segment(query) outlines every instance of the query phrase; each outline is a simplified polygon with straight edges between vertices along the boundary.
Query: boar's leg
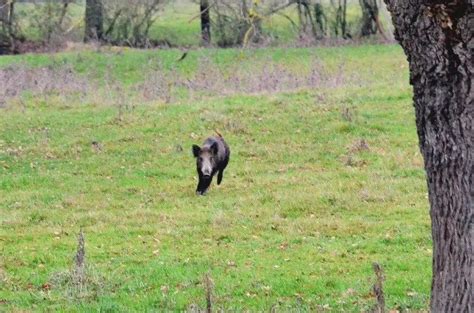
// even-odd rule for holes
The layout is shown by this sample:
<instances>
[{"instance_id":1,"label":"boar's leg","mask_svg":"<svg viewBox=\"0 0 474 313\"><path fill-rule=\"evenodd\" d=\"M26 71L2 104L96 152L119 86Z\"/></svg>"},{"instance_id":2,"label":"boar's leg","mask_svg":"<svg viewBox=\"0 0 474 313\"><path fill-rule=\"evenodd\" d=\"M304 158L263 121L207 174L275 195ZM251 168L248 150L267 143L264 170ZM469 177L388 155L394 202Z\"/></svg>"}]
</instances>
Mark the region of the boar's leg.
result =
<instances>
[{"instance_id":1,"label":"boar's leg","mask_svg":"<svg viewBox=\"0 0 474 313\"><path fill-rule=\"evenodd\" d=\"M228 155L223 162L222 166L220 168L217 179L217 183L219 186L221 182L223 177L223 173L228 163L229 159Z\"/></svg>"},{"instance_id":2,"label":"boar's leg","mask_svg":"<svg viewBox=\"0 0 474 313\"><path fill-rule=\"evenodd\" d=\"M222 181L223 175L224 170L223 169L218 172L217 180L217 184L220 185L221 181Z\"/></svg>"},{"instance_id":3,"label":"boar's leg","mask_svg":"<svg viewBox=\"0 0 474 313\"><path fill-rule=\"evenodd\" d=\"M207 191L211 183L212 179L212 177L208 179L207 179L203 177L199 177L199 182L197 187L196 192L198 195L204 195Z\"/></svg>"}]
</instances>

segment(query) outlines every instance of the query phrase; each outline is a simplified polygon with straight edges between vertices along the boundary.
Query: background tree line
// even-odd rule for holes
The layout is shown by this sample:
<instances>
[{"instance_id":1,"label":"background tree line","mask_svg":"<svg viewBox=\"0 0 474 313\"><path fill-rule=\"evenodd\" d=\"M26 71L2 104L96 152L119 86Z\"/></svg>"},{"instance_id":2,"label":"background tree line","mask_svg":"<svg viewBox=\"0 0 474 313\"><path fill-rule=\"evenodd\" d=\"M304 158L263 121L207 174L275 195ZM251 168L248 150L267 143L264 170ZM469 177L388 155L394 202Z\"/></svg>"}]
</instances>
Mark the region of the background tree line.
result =
<instances>
[{"instance_id":1,"label":"background tree line","mask_svg":"<svg viewBox=\"0 0 474 313\"><path fill-rule=\"evenodd\" d=\"M174 5L177 1L161 0L0 0L0 51L4 53L14 53L30 46L59 46L68 41L96 41L116 45L124 45L134 47L150 47L162 45L178 45L165 35L157 36L150 35L150 30L160 22L161 12ZM275 17L285 22L285 26L295 35L296 39L310 43L336 38L355 39L379 34L385 39L385 32L379 18L381 4L379 0L298 0L185 0L179 1L189 8L193 8L194 14L189 16L188 23L200 21L202 45L214 44L222 47L279 42L279 38L272 30L272 26L264 23ZM186 10L183 15L193 11Z\"/></svg>"}]
</instances>

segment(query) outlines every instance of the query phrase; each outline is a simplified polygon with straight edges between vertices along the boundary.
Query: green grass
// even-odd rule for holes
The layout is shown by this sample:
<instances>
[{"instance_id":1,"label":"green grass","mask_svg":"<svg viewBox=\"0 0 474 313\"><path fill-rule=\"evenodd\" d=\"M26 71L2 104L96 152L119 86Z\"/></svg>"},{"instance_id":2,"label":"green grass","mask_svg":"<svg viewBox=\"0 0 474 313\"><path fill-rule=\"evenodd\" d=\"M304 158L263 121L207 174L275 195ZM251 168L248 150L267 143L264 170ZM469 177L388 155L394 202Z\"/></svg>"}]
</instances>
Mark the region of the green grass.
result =
<instances>
[{"instance_id":1,"label":"green grass","mask_svg":"<svg viewBox=\"0 0 474 313\"><path fill-rule=\"evenodd\" d=\"M13 105L0 110L0 311L142 311L185 310L192 303L205 307L203 277L208 272L214 281L214 306L228 310L268 311L273 306L285 310L361 311L369 309L375 302L371 289L374 278L372 263L379 262L385 270L385 294L388 308L420 310L428 308L431 274L431 239L424 173L418 147L405 58L397 46L362 46L318 49L206 50L191 51L185 62L175 63L180 51L138 51L126 49L119 53L108 51L1 57L0 68L16 62L36 66L69 64L80 73L100 76L108 65L118 80L129 85L139 82L150 58L159 60L167 68L177 67L184 73L193 73L201 56L208 56L217 67L237 63L250 67L269 57L285 66L302 70L313 55L334 71L343 66L346 71L364 79L364 83L272 94L220 96L193 99L184 97L168 104L158 103L140 104L126 110L119 120L117 107L88 103L61 103L54 97L40 102L31 98L21 109ZM222 131L232 150L231 160L220 187L213 184L207 197L195 196L196 177L191 145L212 134L215 127ZM81 286L74 285L69 277L80 229L84 231L86 240L87 281ZM369 150L356 149L361 138L367 142ZM99 152L92 147L91 141L97 141L104 147ZM340 113L349 109L351 122Z\"/></svg>"}]
</instances>

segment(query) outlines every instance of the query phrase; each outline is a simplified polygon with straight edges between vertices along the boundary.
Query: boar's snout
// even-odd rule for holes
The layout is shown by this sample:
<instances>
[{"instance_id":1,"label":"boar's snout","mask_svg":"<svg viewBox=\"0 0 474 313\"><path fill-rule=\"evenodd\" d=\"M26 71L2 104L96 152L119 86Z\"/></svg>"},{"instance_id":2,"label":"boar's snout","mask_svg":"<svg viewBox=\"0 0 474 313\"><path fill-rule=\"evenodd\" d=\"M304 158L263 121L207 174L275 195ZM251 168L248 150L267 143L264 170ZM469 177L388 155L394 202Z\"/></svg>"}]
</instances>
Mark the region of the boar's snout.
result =
<instances>
[{"instance_id":1,"label":"boar's snout","mask_svg":"<svg viewBox=\"0 0 474 313\"><path fill-rule=\"evenodd\" d=\"M209 156L204 156L206 157L200 157L199 160L201 171L204 178L210 178L212 174L213 169L213 165Z\"/></svg>"}]
</instances>

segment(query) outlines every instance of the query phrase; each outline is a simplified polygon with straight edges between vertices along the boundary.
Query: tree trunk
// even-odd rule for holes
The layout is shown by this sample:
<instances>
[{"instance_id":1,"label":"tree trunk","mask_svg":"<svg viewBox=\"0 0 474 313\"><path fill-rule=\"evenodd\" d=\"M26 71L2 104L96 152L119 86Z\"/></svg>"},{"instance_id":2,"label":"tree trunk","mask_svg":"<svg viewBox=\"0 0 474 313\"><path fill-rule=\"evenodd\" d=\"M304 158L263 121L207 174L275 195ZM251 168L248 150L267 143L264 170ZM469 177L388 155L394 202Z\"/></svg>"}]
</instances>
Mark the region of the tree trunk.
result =
<instances>
[{"instance_id":1,"label":"tree trunk","mask_svg":"<svg viewBox=\"0 0 474 313\"><path fill-rule=\"evenodd\" d=\"M15 35L13 29L14 1L10 2L10 4L8 0L0 0L0 55L4 54L8 54L14 52L15 48L15 43L14 39Z\"/></svg>"},{"instance_id":2,"label":"tree trunk","mask_svg":"<svg viewBox=\"0 0 474 313\"><path fill-rule=\"evenodd\" d=\"M318 25L320 31L321 37L325 37L326 35L326 30L327 20L324 11L324 9L321 3L318 2L314 4L314 12L316 24Z\"/></svg>"},{"instance_id":3,"label":"tree trunk","mask_svg":"<svg viewBox=\"0 0 474 313\"><path fill-rule=\"evenodd\" d=\"M103 33L103 9L102 0L86 0L85 21L85 35L84 40L85 42L97 40L101 40Z\"/></svg>"},{"instance_id":4,"label":"tree trunk","mask_svg":"<svg viewBox=\"0 0 474 313\"><path fill-rule=\"evenodd\" d=\"M336 37L338 36L339 32L339 28L340 26L341 34L342 38L346 39L351 37L346 28L347 24L346 20L347 0L339 0L338 3L338 7L336 11L336 16L335 33Z\"/></svg>"},{"instance_id":5,"label":"tree trunk","mask_svg":"<svg viewBox=\"0 0 474 313\"><path fill-rule=\"evenodd\" d=\"M414 89L414 102L418 137L427 175L432 226L433 252L431 312L473 312L474 252L473 248L474 234L473 224L474 198L474 87L472 79L474 72L474 39L473 35L474 15L472 4L467 0L455 0L443 5L439 1L417 0L385 0L391 13L395 28L395 36L405 51L410 65L410 81Z\"/></svg>"},{"instance_id":6,"label":"tree trunk","mask_svg":"<svg viewBox=\"0 0 474 313\"><path fill-rule=\"evenodd\" d=\"M201 0L200 3L200 9L201 15L200 13L201 21L201 31L202 41L205 46L209 45L211 41L211 27L210 10L209 1L207 0Z\"/></svg>"},{"instance_id":7,"label":"tree trunk","mask_svg":"<svg viewBox=\"0 0 474 313\"><path fill-rule=\"evenodd\" d=\"M342 37L345 39L349 37L348 34L346 26L347 26L346 20L347 14L346 15L347 7L347 0L343 0L342 14L341 27Z\"/></svg>"},{"instance_id":8,"label":"tree trunk","mask_svg":"<svg viewBox=\"0 0 474 313\"><path fill-rule=\"evenodd\" d=\"M2 25L2 27L6 27L4 26L7 25L9 18L9 13L10 9L8 4L8 0L0 0L0 22Z\"/></svg>"},{"instance_id":9,"label":"tree trunk","mask_svg":"<svg viewBox=\"0 0 474 313\"><path fill-rule=\"evenodd\" d=\"M362 12L362 17L361 36L368 36L376 34L377 30L377 25L378 11L377 0L359 0Z\"/></svg>"},{"instance_id":10,"label":"tree trunk","mask_svg":"<svg viewBox=\"0 0 474 313\"><path fill-rule=\"evenodd\" d=\"M304 10L304 14L306 15L306 19L309 23L310 24L312 33L314 38L316 39L318 36L316 26L312 16L310 5L307 0L303 1L302 2Z\"/></svg>"},{"instance_id":11,"label":"tree trunk","mask_svg":"<svg viewBox=\"0 0 474 313\"><path fill-rule=\"evenodd\" d=\"M0 23L2 28L2 32L7 33L5 34L10 35L12 31L13 17L14 2L9 2L9 0L0 0Z\"/></svg>"},{"instance_id":12,"label":"tree trunk","mask_svg":"<svg viewBox=\"0 0 474 313\"><path fill-rule=\"evenodd\" d=\"M298 16L299 22L300 32L305 33L306 33L306 21L302 11L302 5L300 0L297 0L296 5Z\"/></svg>"}]
</instances>

